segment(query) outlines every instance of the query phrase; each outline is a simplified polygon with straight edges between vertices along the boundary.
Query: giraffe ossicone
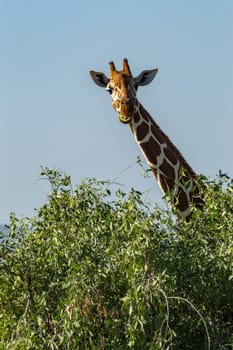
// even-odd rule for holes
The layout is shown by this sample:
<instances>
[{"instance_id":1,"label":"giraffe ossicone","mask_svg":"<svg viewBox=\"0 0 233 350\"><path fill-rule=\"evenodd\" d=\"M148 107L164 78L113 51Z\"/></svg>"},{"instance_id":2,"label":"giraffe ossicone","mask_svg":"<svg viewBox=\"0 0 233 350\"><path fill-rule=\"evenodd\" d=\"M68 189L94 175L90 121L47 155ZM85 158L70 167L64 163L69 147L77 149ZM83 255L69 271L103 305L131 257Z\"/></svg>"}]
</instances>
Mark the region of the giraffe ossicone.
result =
<instances>
[{"instance_id":1,"label":"giraffe ossicone","mask_svg":"<svg viewBox=\"0 0 233 350\"><path fill-rule=\"evenodd\" d=\"M192 204L199 208L203 207L204 202L200 195L197 183L197 175L186 161L180 152L141 104L136 97L138 87L147 85L151 83L158 71L158 69L143 70L138 76L133 77L127 59L123 59L123 66L121 71L116 70L114 63L110 61L110 77L108 78L104 73L95 71L90 71L91 77L98 86L103 87L110 93L112 101L112 106L119 115L120 122L129 125L136 141L139 146L161 189L164 194L170 194L170 199L171 203L177 210L180 216L187 219L190 215Z\"/></svg>"}]
</instances>

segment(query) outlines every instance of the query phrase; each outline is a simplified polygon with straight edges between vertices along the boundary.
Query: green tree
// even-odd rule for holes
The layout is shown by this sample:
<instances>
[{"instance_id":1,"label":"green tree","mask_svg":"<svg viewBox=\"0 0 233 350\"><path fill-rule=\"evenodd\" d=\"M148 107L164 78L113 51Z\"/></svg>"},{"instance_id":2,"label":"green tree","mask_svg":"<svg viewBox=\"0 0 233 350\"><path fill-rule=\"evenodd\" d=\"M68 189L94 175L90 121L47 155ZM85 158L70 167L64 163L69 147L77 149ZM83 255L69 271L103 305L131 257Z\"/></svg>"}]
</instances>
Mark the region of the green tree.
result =
<instances>
[{"instance_id":1,"label":"green tree","mask_svg":"<svg viewBox=\"0 0 233 350\"><path fill-rule=\"evenodd\" d=\"M171 213L158 207L152 208L143 202L142 194L132 189L128 195L120 190L111 193L109 183L87 179L73 190L69 177L58 171L45 168L41 174L51 183L51 190L46 204L41 207L33 219L25 218L20 220L12 213L10 218L9 235L2 234L1 250L0 299L0 349L84 349L174 349L233 349L233 181L223 174L213 182L205 181L205 208L203 212L196 210L190 222L175 220Z\"/></svg>"}]
</instances>

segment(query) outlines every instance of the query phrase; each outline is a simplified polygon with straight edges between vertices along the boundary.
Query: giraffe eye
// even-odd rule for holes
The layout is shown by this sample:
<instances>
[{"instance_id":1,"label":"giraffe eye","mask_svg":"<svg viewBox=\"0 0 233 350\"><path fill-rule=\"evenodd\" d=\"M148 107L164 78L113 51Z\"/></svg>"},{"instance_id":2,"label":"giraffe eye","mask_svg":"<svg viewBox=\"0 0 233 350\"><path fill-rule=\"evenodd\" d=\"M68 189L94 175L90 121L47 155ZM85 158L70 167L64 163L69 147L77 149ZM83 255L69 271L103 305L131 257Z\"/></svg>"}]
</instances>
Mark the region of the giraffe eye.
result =
<instances>
[{"instance_id":1,"label":"giraffe eye","mask_svg":"<svg viewBox=\"0 0 233 350\"><path fill-rule=\"evenodd\" d=\"M111 95L113 91L113 89L109 87L108 87L107 86L106 91Z\"/></svg>"}]
</instances>

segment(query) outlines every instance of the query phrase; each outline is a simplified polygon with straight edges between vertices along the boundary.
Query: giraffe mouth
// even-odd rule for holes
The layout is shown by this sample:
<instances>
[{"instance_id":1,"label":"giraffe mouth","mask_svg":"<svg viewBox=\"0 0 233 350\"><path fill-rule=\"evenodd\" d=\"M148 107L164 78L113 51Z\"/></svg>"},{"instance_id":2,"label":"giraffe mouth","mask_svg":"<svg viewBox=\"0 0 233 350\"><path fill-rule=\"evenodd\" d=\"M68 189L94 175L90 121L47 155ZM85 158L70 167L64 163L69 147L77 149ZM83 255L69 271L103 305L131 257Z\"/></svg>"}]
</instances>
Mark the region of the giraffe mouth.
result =
<instances>
[{"instance_id":1,"label":"giraffe mouth","mask_svg":"<svg viewBox=\"0 0 233 350\"><path fill-rule=\"evenodd\" d=\"M124 123L125 124L131 123L130 122L132 118L132 116L126 116L119 114L119 118L120 122Z\"/></svg>"}]
</instances>

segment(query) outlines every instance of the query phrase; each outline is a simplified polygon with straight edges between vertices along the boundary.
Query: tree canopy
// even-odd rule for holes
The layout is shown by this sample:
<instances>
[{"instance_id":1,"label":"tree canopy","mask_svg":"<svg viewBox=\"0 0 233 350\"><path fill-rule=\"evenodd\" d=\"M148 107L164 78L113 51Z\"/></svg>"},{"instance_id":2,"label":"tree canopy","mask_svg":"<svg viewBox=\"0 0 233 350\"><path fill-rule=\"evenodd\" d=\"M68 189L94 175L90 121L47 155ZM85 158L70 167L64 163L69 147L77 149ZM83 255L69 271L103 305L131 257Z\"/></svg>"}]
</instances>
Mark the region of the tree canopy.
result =
<instances>
[{"instance_id":1,"label":"tree canopy","mask_svg":"<svg viewBox=\"0 0 233 350\"><path fill-rule=\"evenodd\" d=\"M233 343L233 181L222 173L214 182L205 180L205 207L204 211L194 210L191 221L176 220L170 211L146 203L141 193L133 189L128 194L119 189L114 192L108 182L87 179L73 190L69 176L58 171L45 168L41 174L51 183L51 191L45 204L36 211L35 217L19 219L12 212L7 236L3 231L0 252L0 349L86 349L162 349L166 350L193 349L232 349Z\"/></svg>"}]
</instances>

